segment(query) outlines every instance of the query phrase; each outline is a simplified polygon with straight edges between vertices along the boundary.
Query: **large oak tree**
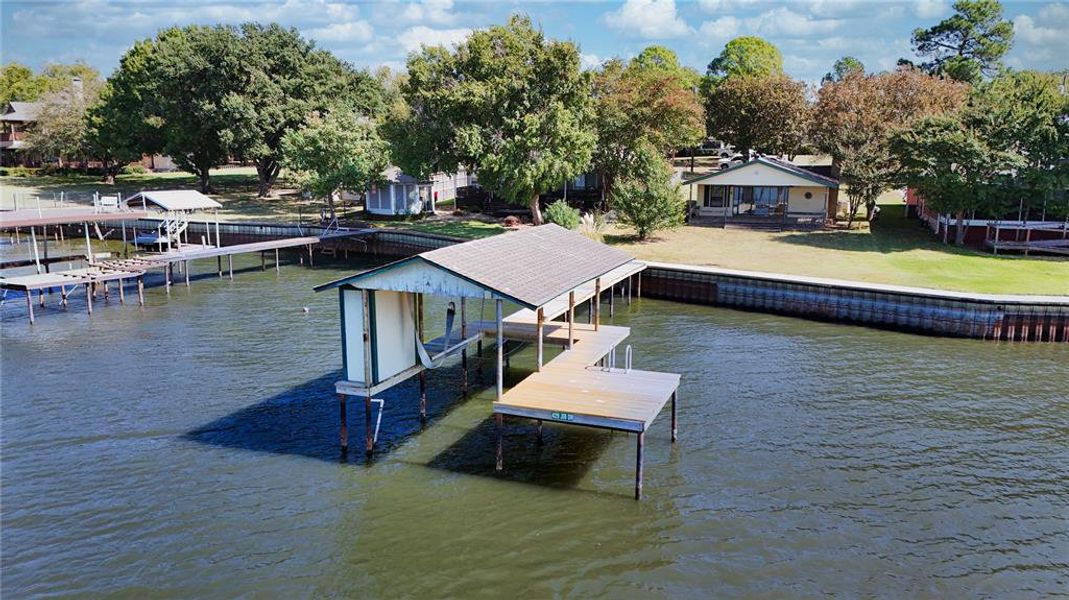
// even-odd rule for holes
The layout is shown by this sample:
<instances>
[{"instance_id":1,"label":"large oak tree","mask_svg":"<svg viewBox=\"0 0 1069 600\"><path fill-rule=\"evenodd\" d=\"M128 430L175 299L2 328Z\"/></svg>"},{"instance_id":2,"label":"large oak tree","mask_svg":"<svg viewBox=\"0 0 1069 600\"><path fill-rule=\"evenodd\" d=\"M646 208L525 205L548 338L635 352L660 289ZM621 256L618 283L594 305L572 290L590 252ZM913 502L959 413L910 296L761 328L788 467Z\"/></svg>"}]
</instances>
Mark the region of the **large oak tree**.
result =
<instances>
[{"instance_id":1,"label":"large oak tree","mask_svg":"<svg viewBox=\"0 0 1069 600\"><path fill-rule=\"evenodd\" d=\"M506 24L474 32L454 49L428 46L408 58L408 80L401 85L407 108L395 112L386 129L394 148L395 161L407 172L419 176L436 171L455 172L462 165L476 170L481 185L513 203L529 205L534 223L542 223L539 194L583 173L589 167L596 138L588 76L581 72L578 49L573 43L549 40L525 16L513 16Z\"/></svg>"}]
</instances>

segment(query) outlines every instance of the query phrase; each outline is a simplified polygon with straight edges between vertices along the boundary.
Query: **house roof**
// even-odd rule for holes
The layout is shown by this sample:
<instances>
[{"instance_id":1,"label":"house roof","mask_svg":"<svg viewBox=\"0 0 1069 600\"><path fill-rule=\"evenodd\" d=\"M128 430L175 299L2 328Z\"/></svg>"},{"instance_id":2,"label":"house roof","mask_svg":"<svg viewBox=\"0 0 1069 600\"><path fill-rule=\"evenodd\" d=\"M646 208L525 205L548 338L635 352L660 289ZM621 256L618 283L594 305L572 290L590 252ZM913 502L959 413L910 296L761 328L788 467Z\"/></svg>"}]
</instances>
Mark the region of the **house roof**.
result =
<instances>
[{"instance_id":1,"label":"house roof","mask_svg":"<svg viewBox=\"0 0 1069 600\"><path fill-rule=\"evenodd\" d=\"M0 120L12 122L32 122L36 120L41 108L42 103L38 102L19 102L13 101L8 103L3 115L0 115Z\"/></svg>"},{"instance_id":2,"label":"house roof","mask_svg":"<svg viewBox=\"0 0 1069 600\"><path fill-rule=\"evenodd\" d=\"M155 191L143 191L129 198L125 203L129 206L134 206L150 204L154 205L165 211L182 211L199 210L220 208L222 204L199 192L191 190L157 190Z\"/></svg>"},{"instance_id":3,"label":"house roof","mask_svg":"<svg viewBox=\"0 0 1069 600\"><path fill-rule=\"evenodd\" d=\"M761 156L747 162L686 181L683 185L689 185L697 183L702 183L735 171L742 168L756 164L764 165L810 181L819 185L835 189L839 187L839 182L832 178L823 176L788 162L770 157Z\"/></svg>"},{"instance_id":4,"label":"house roof","mask_svg":"<svg viewBox=\"0 0 1069 600\"><path fill-rule=\"evenodd\" d=\"M442 271L501 297L511 300L528 308L534 309L633 260L630 255L553 224L548 224L436 249L374 269L318 286L316 291L345 286L360 288L360 281L376 276L377 286L383 285L382 276L402 265L410 265L417 262L428 268Z\"/></svg>"}]
</instances>

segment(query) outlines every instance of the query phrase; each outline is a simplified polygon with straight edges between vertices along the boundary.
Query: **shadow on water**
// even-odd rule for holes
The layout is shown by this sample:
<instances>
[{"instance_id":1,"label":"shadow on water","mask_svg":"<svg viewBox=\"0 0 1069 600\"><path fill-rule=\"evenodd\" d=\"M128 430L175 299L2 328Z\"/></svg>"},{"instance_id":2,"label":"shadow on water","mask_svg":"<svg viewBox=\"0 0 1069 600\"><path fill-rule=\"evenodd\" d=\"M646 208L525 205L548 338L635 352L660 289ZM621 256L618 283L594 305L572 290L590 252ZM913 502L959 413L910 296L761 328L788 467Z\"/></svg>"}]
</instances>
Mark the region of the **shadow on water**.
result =
<instances>
[{"instance_id":1,"label":"shadow on water","mask_svg":"<svg viewBox=\"0 0 1069 600\"><path fill-rule=\"evenodd\" d=\"M536 423L531 420L505 417L503 433L503 471L496 471L496 424L493 416L489 416L425 464L429 467L460 474L479 476L545 487L567 489L575 488L584 478L611 442L612 436L624 434L548 423L543 426L543 443L538 443Z\"/></svg>"},{"instance_id":2,"label":"shadow on water","mask_svg":"<svg viewBox=\"0 0 1069 600\"><path fill-rule=\"evenodd\" d=\"M366 463L363 450L365 435L363 401L350 397L347 404L349 447L348 455L342 455L339 444L339 408L334 383L343 378L341 371L334 371L308 381L185 433L182 438L209 445L268 453L302 456L332 462ZM428 379L427 423L422 425L419 416L419 378L412 378L375 396L386 401L375 449L375 457L385 456L409 439L442 418L467 399L460 394L462 371L458 364L436 369ZM469 379L478 385L478 360L470 371ZM372 405L372 428L378 413L378 405Z\"/></svg>"}]
</instances>

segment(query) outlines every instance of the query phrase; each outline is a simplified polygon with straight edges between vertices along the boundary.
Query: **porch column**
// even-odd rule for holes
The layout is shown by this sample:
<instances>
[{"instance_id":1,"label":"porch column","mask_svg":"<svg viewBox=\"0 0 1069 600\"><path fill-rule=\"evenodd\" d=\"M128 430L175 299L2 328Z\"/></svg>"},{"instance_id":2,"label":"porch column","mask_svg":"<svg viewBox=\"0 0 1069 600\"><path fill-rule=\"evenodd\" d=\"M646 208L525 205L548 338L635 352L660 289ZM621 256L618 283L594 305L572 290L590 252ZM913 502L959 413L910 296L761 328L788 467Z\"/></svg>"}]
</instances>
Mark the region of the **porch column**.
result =
<instances>
[{"instance_id":1,"label":"porch column","mask_svg":"<svg viewBox=\"0 0 1069 600\"><path fill-rule=\"evenodd\" d=\"M496 325L497 347L496 376L496 400L500 401L503 396L503 373L504 351L503 318L503 300L497 298L496 303Z\"/></svg>"},{"instance_id":2,"label":"porch column","mask_svg":"<svg viewBox=\"0 0 1069 600\"><path fill-rule=\"evenodd\" d=\"M543 335L544 331L544 311L541 307L537 309L536 334L537 339L536 344L536 371L541 371L543 365L544 347Z\"/></svg>"},{"instance_id":3,"label":"porch column","mask_svg":"<svg viewBox=\"0 0 1069 600\"><path fill-rule=\"evenodd\" d=\"M361 289L361 296L363 323L364 368L365 406L365 453L368 458L372 456L374 442L371 421L371 391L373 383L372 358L372 353L370 330L371 325L369 303L369 292Z\"/></svg>"},{"instance_id":4,"label":"porch column","mask_svg":"<svg viewBox=\"0 0 1069 600\"><path fill-rule=\"evenodd\" d=\"M574 321L575 299L575 292L573 290L569 292L568 319L568 343L567 345L569 350L574 347Z\"/></svg>"}]
</instances>

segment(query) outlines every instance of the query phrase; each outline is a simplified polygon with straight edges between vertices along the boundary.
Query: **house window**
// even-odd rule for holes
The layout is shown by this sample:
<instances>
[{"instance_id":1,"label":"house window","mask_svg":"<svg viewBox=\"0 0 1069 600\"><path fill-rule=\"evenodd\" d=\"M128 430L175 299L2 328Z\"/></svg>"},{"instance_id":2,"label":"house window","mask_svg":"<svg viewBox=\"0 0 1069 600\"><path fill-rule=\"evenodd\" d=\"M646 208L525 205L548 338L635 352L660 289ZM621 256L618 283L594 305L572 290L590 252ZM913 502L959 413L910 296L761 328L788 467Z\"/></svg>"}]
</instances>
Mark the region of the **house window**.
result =
<instances>
[{"instance_id":1,"label":"house window","mask_svg":"<svg viewBox=\"0 0 1069 600\"><path fill-rule=\"evenodd\" d=\"M726 205L727 195L725 186L716 186L708 185L703 187L703 207L708 208L721 208Z\"/></svg>"}]
</instances>

